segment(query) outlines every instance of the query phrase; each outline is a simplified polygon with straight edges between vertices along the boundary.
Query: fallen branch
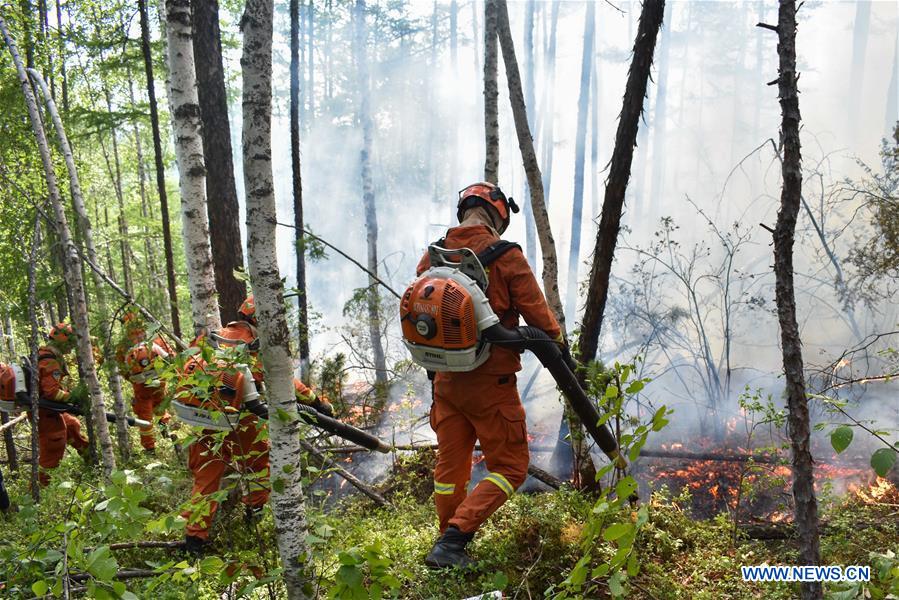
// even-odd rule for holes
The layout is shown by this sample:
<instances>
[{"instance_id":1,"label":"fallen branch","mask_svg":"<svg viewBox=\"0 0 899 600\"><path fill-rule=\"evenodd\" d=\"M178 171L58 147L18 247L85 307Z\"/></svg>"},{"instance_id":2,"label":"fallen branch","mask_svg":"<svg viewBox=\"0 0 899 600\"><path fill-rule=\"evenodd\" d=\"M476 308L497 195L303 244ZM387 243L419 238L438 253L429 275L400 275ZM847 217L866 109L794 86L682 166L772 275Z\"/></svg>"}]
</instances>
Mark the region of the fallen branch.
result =
<instances>
[{"instance_id":1,"label":"fallen branch","mask_svg":"<svg viewBox=\"0 0 899 600\"><path fill-rule=\"evenodd\" d=\"M113 578L118 580L155 577L164 574L151 569L124 569L117 572ZM77 573L69 576L69 580L76 582L87 581L93 577L88 573Z\"/></svg>"},{"instance_id":2,"label":"fallen branch","mask_svg":"<svg viewBox=\"0 0 899 600\"><path fill-rule=\"evenodd\" d=\"M355 487L381 507L387 507L391 506L388 501L371 487L363 482L354 475L329 458L305 440L301 440L300 443L304 450L314 457L321 467L332 469L339 475Z\"/></svg>"},{"instance_id":3,"label":"fallen branch","mask_svg":"<svg viewBox=\"0 0 899 600\"><path fill-rule=\"evenodd\" d=\"M570 482L561 480L550 473L531 464L528 468L528 474L538 480L552 488L558 490Z\"/></svg>"},{"instance_id":4,"label":"fallen branch","mask_svg":"<svg viewBox=\"0 0 899 600\"><path fill-rule=\"evenodd\" d=\"M23 412L23 413L2 425L0 425L0 432L6 431L27 418L27 413Z\"/></svg>"},{"instance_id":5,"label":"fallen branch","mask_svg":"<svg viewBox=\"0 0 899 600\"><path fill-rule=\"evenodd\" d=\"M166 548L175 549L182 548L185 544L184 540L178 541L151 541L146 541L126 542L109 544L108 547L111 550L122 550L140 548ZM84 552L87 554L94 550L92 548L85 548Z\"/></svg>"}]
</instances>

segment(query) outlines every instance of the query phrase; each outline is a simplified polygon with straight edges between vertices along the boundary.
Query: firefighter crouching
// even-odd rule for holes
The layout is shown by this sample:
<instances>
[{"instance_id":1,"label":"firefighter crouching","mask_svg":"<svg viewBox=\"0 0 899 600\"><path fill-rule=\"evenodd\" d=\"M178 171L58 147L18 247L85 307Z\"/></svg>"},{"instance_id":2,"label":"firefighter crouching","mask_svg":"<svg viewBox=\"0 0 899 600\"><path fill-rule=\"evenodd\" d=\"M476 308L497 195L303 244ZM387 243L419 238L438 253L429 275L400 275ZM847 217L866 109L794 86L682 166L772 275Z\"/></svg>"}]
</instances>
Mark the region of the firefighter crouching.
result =
<instances>
[{"instance_id":1,"label":"firefighter crouching","mask_svg":"<svg viewBox=\"0 0 899 600\"><path fill-rule=\"evenodd\" d=\"M48 470L56 468L64 455L66 444L70 445L83 455L88 447L88 441L81 433L81 423L74 415L45 408L39 408L39 465L41 469L38 480L45 487L49 482ZM38 350L39 394L41 398L57 402L71 402L70 379L64 356L75 348L75 332L68 323L59 323L50 330L47 343Z\"/></svg>"},{"instance_id":2,"label":"firefighter crouching","mask_svg":"<svg viewBox=\"0 0 899 600\"><path fill-rule=\"evenodd\" d=\"M256 328L255 306L251 295L238 309L239 321L229 323L219 331L212 332L202 341L217 349L216 363L209 365L197 355L186 366L181 388L176 394L176 402L229 416L231 423L222 440L221 429L203 428L200 436L189 448L188 465L193 477L191 497L192 508L182 514L188 521L185 540L188 553L201 554L209 542L209 531L219 503L210 496L219 491L222 478L227 471L235 469L245 477L248 493L242 497L248 523L253 521L269 498L269 444L267 438L259 433L266 423L246 409L246 402L255 399L263 387L264 373L258 359L258 339ZM293 379L297 401L309 405L326 414L332 414L330 403L320 398L299 380ZM202 378L190 379L193 374L212 379L213 383L206 392L196 384ZM247 367L234 362L235 358L251 363Z\"/></svg>"},{"instance_id":3,"label":"firefighter crouching","mask_svg":"<svg viewBox=\"0 0 899 600\"><path fill-rule=\"evenodd\" d=\"M146 453L154 455L156 444L155 420L165 399L165 384L159 378L154 366L157 359L167 359L174 353L160 335L151 340L146 339L146 327L136 312L129 311L123 315L122 322L125 328L126 339L117 351L120 372L133 386L132 410L139 419L149 422L149 426L139 427L141 445ZM167 424L170 419L169 413L163 410L159 416L160 423Z\"/></svg>"},{"instance_id":4,"label":"firefighter crouching","mask_svg":"<svg viewBox=\"0 0 899 600\"><path fill-rule=\"evenodd\" d=\"M438 459L434 476L434 495L441 536L425 559L427 565L434 568L468 566L472 562L465 549L481 525L501 506L526 479L529 459L525 414L516 386L516 372L521 369L519 352L496 345L483 365L466 372L438 372L434 378L430 425L437 435ZM552 338L561 341L561 331L521 250L516 245L486 266L489 279L486 293L490 306L506 328L518 327L520 315L528 324L544 331ZM448 231L446 237L437 244L447 249L467 248L479 254L498 243L510 220L510 211L518 212L517 206L495 184L477 183L460 192L456 211L460 225ZM471 457L476 441L480 442L489 474L469 494L467 489L471 474ZM416 269L419 276L431 266L427 252Z\"/></svg>"}]
</instances>

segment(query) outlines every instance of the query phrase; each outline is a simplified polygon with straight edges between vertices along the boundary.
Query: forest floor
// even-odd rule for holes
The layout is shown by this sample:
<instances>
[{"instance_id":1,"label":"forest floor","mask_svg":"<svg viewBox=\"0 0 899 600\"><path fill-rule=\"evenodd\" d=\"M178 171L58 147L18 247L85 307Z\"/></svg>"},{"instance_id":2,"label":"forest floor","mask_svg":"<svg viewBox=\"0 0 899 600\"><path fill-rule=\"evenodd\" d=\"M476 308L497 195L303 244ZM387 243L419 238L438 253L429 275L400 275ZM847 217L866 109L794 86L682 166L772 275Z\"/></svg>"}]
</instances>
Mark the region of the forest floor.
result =
<instances>
[{"instance_id":1,"label":"forest floor","mask_svg":"<svg viewBox=\"0 0 899 600\"><path fill-rule=\"evenodd\" d=\"M393 507L377 509L368 498L350 494L335 503L319 485L310 488L308 518L319 597L338 598L392 597L414 599L463 599L499 589L509 598L551 597L583 554L582 533L594 502L577 491L517 494L489 520L470 548L479 565L471 572L434 572L421 563L438 532L430 490L433 450L401 457L392 477L381 487ZM44 575L52 591L54 576L62 572L59 549L69 542L69 571L99 571L90 565L92 548L113 542L181 539L183 523L177 517L180 505L189 496L190 479L169 445L158 457L136 456L130 470L106 484L70 452L37 507L27 494L26 468L6 477L18 510L0 517L0 583L0 596L18 598L40 596L32 586ZM738 534L726 513L704 521L690 517L688 492L675 496L663 489L648 499L649 519L636 542L642 570L627 581L629 599L794 598L798 591L789 584L752 584L741 581L740 565L797 563L795 544L788 540L757 541ZM101 584L75 589L97 598L219 598L227 588L255 598L282 597L276 583L274 526L269 511L255 527L245 525L242 507L232 499L224 501L213 529L214 554L201 561L192 561L175 549L122 549L100 557L110 569L158 569L164 576L129 579L115 588ZM823 564L873 565L873 554L899 553L899 497L888 496L874 502L856 495L822 499L822 519L827 525L822 546ZM868 597L881 598L884 586L899 585L899 563L890 560L893 573L871 574L880 581ZM861 590L830 588L831 598L856 598ZM609 590L599 581L587 598L607 598ZM612 551L600 545L591 549L599 559Z\"/></svg>"}]
</instances>

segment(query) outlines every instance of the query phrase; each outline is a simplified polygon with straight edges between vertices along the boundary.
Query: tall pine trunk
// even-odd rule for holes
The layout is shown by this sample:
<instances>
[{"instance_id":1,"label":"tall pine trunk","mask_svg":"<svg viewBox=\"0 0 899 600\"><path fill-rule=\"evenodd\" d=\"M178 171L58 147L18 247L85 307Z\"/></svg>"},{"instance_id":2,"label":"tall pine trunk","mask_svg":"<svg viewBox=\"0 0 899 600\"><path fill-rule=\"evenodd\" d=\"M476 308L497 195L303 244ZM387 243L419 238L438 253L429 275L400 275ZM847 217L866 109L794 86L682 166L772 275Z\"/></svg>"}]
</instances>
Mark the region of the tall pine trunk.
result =
<instances>
[{"instance_id":1,"label":"tall pine trunk","mask_svg":"<svg viewBox=\"0 0 899 600\"><path fill-rule=\"evenodd\" d=\"M668 88L669 58L673 3L667 3L665 10L664 21L667 25L661 30L660 49L653 123L652 158L652 175L651 194L648 204L649 212L651 219L662 213L663 187L664 189L667 151L666 144L667 94ZM736 118L736 113L734 119L733 144L737 141ZM742 70L738 69L738 65L733 65L735 73L742 74ZM740 64L742 66L742 51Z\"/></svg>"},{"instance_id":2,"label":"tall pine trunk","mask_svg":"<svg viewBox=\"0 0 899 600\"><path fill-rule=\"evenodd\" d=\"M219 22L219 6L217 0L191 0L194 28L193 47L196 65L199 104L202 121L202 144L207 175L205 179L210 243L214 267L215 285L219 298L219 312L222 323L237 319L237 310L247 293L245 282L234 276L235 271L243 269L243 248L240 229L240 214L235 181L226 86L225 85Z\"/></svg>"},{"instance_id":3,"label":"tall pine trunk","mask_svg":"<svg viewBox=\"0 0 899 600\"><path fill-rule=\"evenodd\" d=\"M91 411L101 449L102 462L107 476L116 468L114 451L105 416L105 407L94 362L89 334L90 331L85 292L77 251L73 241L61 199L49 146L35 97L15 45L6 27L4 19L0 16L0 29L15 63L42 163L49 197L54 213L54 222L64 253L64 275L73 298L72 317L77 343L76 347L78 362L82 369L91 400Z\"/></svg>"},{"instance_id":4,"label":"tall pine trunk","mask_svg":"<svg viewBox=\"0 0 899 600\"><path fill-rule=\"evenodd\" d=\"M245 194L247 201L247 223L249 271L257 308L262 360L266 368L267 399L270 406L269 430L272 483L272 506L283 578L287 589L287 597L292 600L311 598L305 587L312 585L306 571L311 552L306 541L307 529L301 470L294 467L302 461L299 424L292 380L292 368L289 347L289 333L283 305L283 289L277 259L276 236L276 210L272 164L271 132L273 0L248 0L241 24L244 42L241 64L243 75L243 132L242 141Z\"/></svg>"},{"instance_id":5,"label":"tall pine trunk","mask_svg":"<svg viewBox=\"0 0 899 600\"><path fill-rule=\"evenodd\" d=\"M894 48L894 52L891 75L887 91L887 98L885 124L885 129L888 134L892 133L899 119L899 33L897 33Z\"/></svg>"},{"instance_id":6,"label":"tall pine trunk","mask_svg":"<svg viewBox=\"0 0 899 600\"><path fill-rule=\"evenodd\" d=\"M87 213L73 154L58 110L45 82L38 72L32 69L28 71L43 95L57 135L59 145L63 155L69 177L71 197L76 218L77 230L84 245L89 259L96 264L98 263L92 228ZM113 405L116 416L116 437L121 457L127 461L130 454L130 442L126 417L126 408L121 379L114 365L115 361L112 345L105 342L111 339L110 316L108 312L101 278L92 270L96 300L96 306L100 316L101 333L104 341L102 347L104 362L107 366L110 388L113 394ZM123 269L128 268L123 263Z\"/></svg>"},{"instance_id":7,"label":"tall pine trunk","mask_svg":"<svg viewBox=\"0 0 899 600\"><path fill-rule=\"evenodd\" d=\"M363 134L362 150L360 155L363 202L365 211L367 250L367 269L376 276L378 272L378 225L371 165L373 140L373 125L370 106L370 79L368 69L366 45L367 41L366 12L366 0L355 0L355 46L359 101L359 119L361 123ZM380 314L380 298L376 280L369 275L368 306L369 328L374 360L376 385L383 386L387 381L386 359L383 347Z\"/></svg>"},{"instance_id":8,"label":"tall pine trunk","mask_svg":"<svg viewBox=\"0 0 899 600\"><path fill-rule=\"evenodd\" d=\"M864 73L866 58L866 51L870 25L872 0L856 0L856 10L853 29L853 44L849 86L847 90L848 94L848 106L847 113L849 117L850 135L853 140L858 141L863 138L859 134L859 126L864 124L859 122L859 118L862 111L861 106L863 95Z\"/></svg>"},{"instance_id":9,"label":"tall pine trunk","mask_svg":"<svg viewBox=\"0 0 899 600\"><path fill-rule=\"evenodd\" d=\"M160 205L160 216L162 224L164 251L166 268L167 291L172 328L176 336L181 337L181 331L174 266L174 261L165 177L165 171L158 112L153 71L153 61L151 51L149 17L147 0L137 0L140 15L141 43L147 87L153 141L157 189Z\"/></svg>"},{"instance_id":10,"label":"tall pine trunk","mask_svg":"<svg viewBox=\"0 0 899 600\"><path fill-rule=\"evenodd\" d=\"M779 66L778 87L782 118L780 135L783 147L781 204L774 233L774 248L775 294L780 328L788 410L788 427L792 451L794 516L799 536L799 563L803 565L820 565L818 509L814 486L813 460L810 449L810 420L799 331L796 315L794 284L793 250L795 230L801 203L802 172L799 130L801 118L799 107L796 64L796 5L794 0L780 0L777 26ZM806 600L821 598L823 593L820 582L800 584L801 597Z\"/></svg>"},{"instance_id":11,"label":"tall pine trunk","mask_svg":"<svg viewBox=\"0 0 899 600\"><path fill-rule=\"evenodd\" d=\"M484 46L484 65L483 69L484 85L485 158L484 173L485 182L498 183L499 153L498 88L498 50L497 27L497 11L496 0L485 0Z\"/></svg>"},{"instance_id":12,"label":"tall pine trunk","mask_svg":"<svg viewBox=\"0 0 899 600\"><path fill-rule=\"evenodd\" d=\"M596 238L588 287L579 348L579 361L585 363L594 360L598 351L600 334L608 293L609 283L628 181L630 177L633 155L657 38L664 14L664 0L645 0L642 8L624 95L604 197L602 212Z\"/></svg>"},{"instance_id":13,"label":"tall pine trunk","mask_svg":"<svg viewBox=\"0 0 899 600\"><path fill-rule=\"evenodd\" d=\"M308 334L308 301L307 294L304 233L300 143L300 100L299 23L299 0L290 0L290 42L291 52L290 75L290 126L291 148L292 189L294 211L296 266L296 281L298 309L298 344L301 369L301 376L304 381L308 381L310 354Z\"/></svg>"},{"instance_id":14,"label":"tall pine trunk","mask_svg":"<svg viewBox=\"0 0 899 600\"><path fill-rule=\"evenodd\" d=\"M210 244L205 182L206 178L201 130L201 123L192 39L192 23L189 0L166 0L165 16L170 84L170 100L175 147L179 171L182 223L194 331L215 330L221 327L215 284L215 276Z\"/></svg>"},{"instance_id":15,"label":"tall pine trunk","mask_svg":"<svg viewBox=\"0 0 899 600\"><path fill-rule=\"evenodd\" d=\"M588 1L585 16L581 67L580 88L577 109L577 119L575 155L574 187L570 233L565 317L573 323L576 316L578 295L578 269L580 262L580 243L582 224L585 171L587 120L589 106L590 86L592 71L595 12L595 4Z\"/></svg>"},{"instance_id":16,"label":"tall pine trunk","mask_svg":"<svg viewBox=\"0 0 899 600\"><path fill-rule=\"evenodd\" d=\"M29 305L28 310L30 327L29 332L29 359L31 365L37 365L39 348L38 325L36 293L37 279L37 266L41 241L41 215L36 214L33 236L31 246L28 275L28 295ZM30 375L30 404L31 408L29 421L31 426L30 444L31 454L31 464L30 483L32 498L37 504L40 500L39 469L40 452L39 447L39 374L37 369L32 369Z\"/></svg>"}]
</instances>

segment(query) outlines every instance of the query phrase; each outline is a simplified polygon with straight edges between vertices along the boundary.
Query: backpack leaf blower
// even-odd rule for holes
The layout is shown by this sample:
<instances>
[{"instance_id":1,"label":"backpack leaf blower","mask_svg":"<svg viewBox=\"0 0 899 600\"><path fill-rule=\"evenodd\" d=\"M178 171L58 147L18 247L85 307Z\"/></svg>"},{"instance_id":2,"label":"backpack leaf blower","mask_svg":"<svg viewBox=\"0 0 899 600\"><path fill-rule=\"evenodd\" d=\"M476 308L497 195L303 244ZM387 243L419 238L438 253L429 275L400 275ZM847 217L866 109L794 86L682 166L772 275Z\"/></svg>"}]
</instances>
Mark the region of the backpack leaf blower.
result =
<instances>
[{"instance_id":1,"label":"backpack leaf blower","mask_svg":"<svg viewBox=\"0 0 899 600\"><path fill-rule=\"evenodd\" d=\"M488 359L493 345L520 351L530 350L552 376L568 402L600 449L620 468L627 467L616 439L606 424L600 424L601 415L579 384L575 375L576 365L570 355L544 332L534 327L524 326L511 329L503 326L490 305L486 293L489 282L486 268L508 250L521 247L507 241L499 241L478 255L469 248L451 249L442 248L441 242L431 245L428 250L431 266L409 286L403 295L400 307L403 341L415 362L429 371L444 372L467 372L478 368Z\"/></svg>"}]
</instances>

